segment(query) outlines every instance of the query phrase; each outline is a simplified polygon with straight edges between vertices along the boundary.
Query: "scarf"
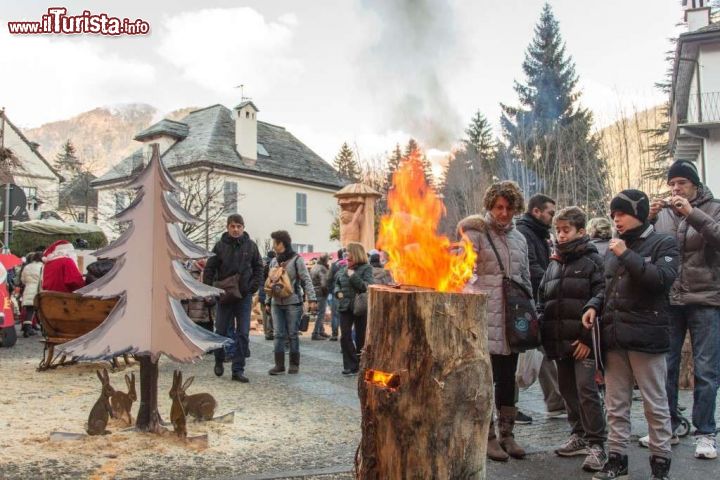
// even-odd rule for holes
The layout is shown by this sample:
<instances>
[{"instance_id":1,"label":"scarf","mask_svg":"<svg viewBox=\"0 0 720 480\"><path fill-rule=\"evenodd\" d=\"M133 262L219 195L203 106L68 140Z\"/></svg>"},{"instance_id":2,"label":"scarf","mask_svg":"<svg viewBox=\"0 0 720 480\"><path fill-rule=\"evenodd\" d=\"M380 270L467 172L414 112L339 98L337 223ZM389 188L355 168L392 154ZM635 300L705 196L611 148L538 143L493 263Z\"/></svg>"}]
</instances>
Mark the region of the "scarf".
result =
<instances>
[{"instance_id":1,"label":"scarf","mask_svg":"<svg viewBox=\"0 0 720 480\"><path fill-rule=\"evenodd\" d=\"M582 255L587 249L588 244L590 240L588 236L586 235L582 237L565 243L559 243L555 242L554 248L560 259L564 260L570 257Z\"/></svg>"},{"instance_id":2,"label":"scarf","mask_svg":"<svg viewBox=\"0 0 720 480\"><path fill-rule=\"evenodd\" d=\"M497 223L495 219L489 211L485 215L485 223L499 235L505 235L512 230L515 226L512 220L506 225L501 225Z\"/></svg>"},{"instance_id":3,"label":"scarf","mask_svg":"<svg viewBox=\"0 0 720 480\"><path fill-rule=\"evenodd\" d=\"M291 248L286 248L286 249L283 253L277 254L277 258L278 264L282 264L286 262L292 258L296 255L296 252L290 247Z\"/></svg>"},{"instance_id":4,"label":"scarf","mask_svg":"<svg viewBox=\"0 0 720 480\"><path fill-rule=\"evenodd\" d=\"M647 230L649 226L649 222L642 223L643 224L620 235L620 238L628 244L636 240L641 237L643 233Z\"/></svg>"}]
</instances>

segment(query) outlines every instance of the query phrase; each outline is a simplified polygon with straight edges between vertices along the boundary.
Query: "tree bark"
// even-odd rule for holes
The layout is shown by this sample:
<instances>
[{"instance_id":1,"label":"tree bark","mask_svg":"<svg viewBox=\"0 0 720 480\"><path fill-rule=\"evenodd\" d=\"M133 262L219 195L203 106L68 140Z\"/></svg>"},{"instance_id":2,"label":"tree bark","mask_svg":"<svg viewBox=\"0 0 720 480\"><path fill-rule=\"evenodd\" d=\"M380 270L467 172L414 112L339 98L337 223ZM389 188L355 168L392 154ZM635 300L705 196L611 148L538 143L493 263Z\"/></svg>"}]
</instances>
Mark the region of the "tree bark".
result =
<instances>
[{"instance_id":1,"label":"tree bark","mask_svg":"<svg viewBox=\"0 0 720 480\"><path fill-rule=\"evenodd\" d=\"M153 433L160 433L164 430L161 424L161 418L158 409L158 361L153 362L149 355L139 355L140 367L140 405L136 421L136 428L141 431Z\"/></svg>"},{"instance_id":2,"label":"tree bark","mask_svg":"<svg viewBox=\"0 0 720 480\"><path fill-rule=\"evenodd\" d=\"M397 288L373 285L370 290L367 340L363 354L358 386L362 413L362 437L356 458L356 475L361 479L447 478L458 479L484 479L488 429L491 420L493 392L490 358L487 346L486 296L481 294L444 293L412 287ZM387 388L372 381L380 375L372 372L382 372L395 375Z\"/></svg>"}]
</instances>

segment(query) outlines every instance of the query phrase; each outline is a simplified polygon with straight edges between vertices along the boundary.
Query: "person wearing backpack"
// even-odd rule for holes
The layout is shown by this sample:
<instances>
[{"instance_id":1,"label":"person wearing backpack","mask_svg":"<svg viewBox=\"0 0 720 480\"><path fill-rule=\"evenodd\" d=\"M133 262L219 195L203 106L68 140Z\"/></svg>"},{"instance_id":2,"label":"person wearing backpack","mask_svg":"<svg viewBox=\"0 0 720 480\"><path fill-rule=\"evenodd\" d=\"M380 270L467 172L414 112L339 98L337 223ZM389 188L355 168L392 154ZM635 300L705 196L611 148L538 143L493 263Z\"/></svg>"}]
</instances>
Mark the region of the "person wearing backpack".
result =
<instances>
[{"instance_id":1,"label":"person wearing backpack","mask_svg":"<svg viewBox=\"0 0 720 480\"><path fill-rule=\"evenodd\" d=\"M610 206L611 216L620 238L614 238L610 241L604 263L606 288L603 294L589 302L582 317L583 325L590 330L598 316L602 316L600 324L605 371L605 399L608 427L608 460L602 470L592 477L597 480L609 480L628 477L628 449L631 431L630 413L635 382L643 398L644 411L649 431L650 462L652 473L651 480L668 480L671 461L671 420L666 389L667 372L666 355L670 348L669 325L671 316L668 294L677 276L679 249L676 241L672 236L655 232L648 219L650 207L647 195L639 190L623 190L612 199Z\"/></svg>"},{"instance_id":2,"label":"person wearing backpack","mask_svg":"<svg viewBox=\"0 0 720 480\"><path fill-rule=\"evenodd\" d=\"M317 311L317 301L311 278L304 260L292 248L292 241L288 231L276 231L271 233L271 237L276 257L271 260L269 274L265 284L266 298L265 309L272 314L274 333L274 354L275 366L268 371L269 375L279 375L285 373L285 345L288 338L290 347L288 374L295 374L299 373L300 357L298 329L303 309L303 291L308 298L310 312Z\"/></svg>"},{"instance_id":3,"label":"person wearing backpack","mask_svg":"<svg viewBox=\"0 0 720 480\"><path fill-rule=\"evenodd\" d=\"M337 252L337 259L331 266L327 281L328 290L330 295L331 321L331 329L332 333L329 339L331 341L338 341L339 325L340 324L338 308L338 299L336 298L335 285L335 281L337 273L342 267L347 265L347 261L345 258L345 249L339 249Z\"/></svg>"},{"instance_id":4,"label":"person wearing backpack","mask_svg":"<svg viewBox=\"0 0 720 480\"><path fill-rule=\"evenodd\" d=\"M554 219L555 235L556 240L550 261L538 288L538 311L540 315L542 344L547 358L557 364L559 388L568 414L568 421L572 429L570 437L563 446L555 450L556 455L563 457L586 455L582 468L586 471L600 471L607 460L604 448L607 435L603 409L595 378L595 361L593 357L591 332L583 327L581 320L584 308L588 302L601 296L605 286L603 260L586 232L586 215L579 207L567 207L558 212Z\"/></svg>"},{"instance_id":5,"label":"person wearing backpack","mask_svg":"<svg viewBox=\"0 0 720 480\"><path fill-rule=\"evenodd\" d=\"M328 295L328 289L327 282L329 274L329 256L326 254L320 257L317 262L312 268L310 273L318 303L318 309L315 324L312 335L312 340L324 340L331 337L324 332L324 324Z\"/></svg>"},{"instance_id":6,"label":"person wearing backpack","mask_svg":"<svg viewBox=\"0 0 720 480\"><path fill-rule=\"evenodd\" d=\"M336 276L335 285L336 298L338 302L338 310L340 314L341 346L343 357L343 369L342 374L348 376L358 374L360 355L364 346L367 317L367 306L364 312L358 312L355 306L356 297L366 292L369 285L373 283L373 269L367 262L367 256L363 246L359 243L350 242L347 246L347 265L341 268ZM355 341L352 337L353 328L355 329Z\"/></svg>"}]
</instances>

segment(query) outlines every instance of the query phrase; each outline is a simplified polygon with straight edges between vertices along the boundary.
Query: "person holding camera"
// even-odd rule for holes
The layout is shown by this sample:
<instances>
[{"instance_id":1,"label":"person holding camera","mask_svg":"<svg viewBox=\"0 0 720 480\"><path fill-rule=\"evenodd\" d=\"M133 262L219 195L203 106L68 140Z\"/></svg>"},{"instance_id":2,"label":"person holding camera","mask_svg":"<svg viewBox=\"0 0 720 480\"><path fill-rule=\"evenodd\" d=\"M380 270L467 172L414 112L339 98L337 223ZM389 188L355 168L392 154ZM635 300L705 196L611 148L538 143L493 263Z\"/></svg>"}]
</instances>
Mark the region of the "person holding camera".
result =
<instances>
[{"instance_id":1,"label":"person holding camera","mask_svg":"<svg viewBox=\"0 0 720 480\"><path fill-rule=\"evenodd\" d=\"M696 443L695 458L712 459L717 458L715 411L720 377L720 200L714 198L709 188L701 183L696 166L691 161L679 160L672 164L668 172L667 182L672 194L668 199L655 200L650 206L650 219L658 232L668 234L675 238L681 250L679 272L670 292L671 313L670 332L670 350L667 360L668 369L667 392L673 432L677 429L680 423L678 412L678 386L682 346L688 330L692 343L695 382L692 420L695 430ZM640 445L647 446L648 438L640 438ZM678 437L674 435L673 444L679 443Z\"/></svg>"},{"instance_id":2,"label":"person holding camera","mask_svg":"<svg viewBox=\"0 0 720 480\"><path fill-rule=\"evenodd\" d=\"M266 297L265 310L272 315L274 331L274 352L275 366L268 371L269 375L279 375L285 372L285 344L288 337L290 348L288 374L298 374L300 357L298 331L301 317L303 313L303 290L308 298L309 310L314 313L317 309L317 301L311 277L303 258L292 249L292 241L288 231L276 231L271 233L271 237L276 257L271 260L268 277L265 284Z\"/></svg>"}]
</instances>

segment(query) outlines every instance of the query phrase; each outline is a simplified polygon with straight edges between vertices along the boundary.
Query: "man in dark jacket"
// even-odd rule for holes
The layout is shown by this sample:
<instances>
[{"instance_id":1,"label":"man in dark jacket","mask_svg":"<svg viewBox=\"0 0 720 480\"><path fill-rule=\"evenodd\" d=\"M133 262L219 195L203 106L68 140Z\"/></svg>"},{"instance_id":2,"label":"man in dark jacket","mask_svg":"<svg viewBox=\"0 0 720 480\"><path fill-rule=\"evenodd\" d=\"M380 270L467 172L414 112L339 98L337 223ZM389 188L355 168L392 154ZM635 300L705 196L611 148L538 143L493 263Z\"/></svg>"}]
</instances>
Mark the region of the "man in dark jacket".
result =
<instances>
[{"instance_id":1,"label":"man in dark jacket","mask_svg":"<svg viewBox=\"0 0 720 480\"><path fill-rule=\"evenodd\" d=\"M203 272L203 282L209 285L237 274L239 291L243 298L227 303L218 303L215 323L216 331L219 335L228 336L228 330L235 324L235 334L236 352L232 361L232 380L247 383L248 379L244 374L245 360L249 355L249 333L253 294L258 290L263 275L263 263L256 245L244 230L244 220L240 214L231 214L227 220L227 230L213 248L213 255L208 260ZM215 364L214 371L217 376L223 376L224 349L215 349Z\"/></svg>"},{"instance_id":2,"label":"man in dark jacket","mask_svg":"<svg viewBox=\"0 0 720 480\"><path fill-rule=\"evenodd\" d=\"M551 252L550 231L556 207L555 200L543 194L536 194L529 199L527 210L520 219L516 221L516 228L523 234L527 243L531 282L536 303L539 285L549 265ZM565 412L565 405L558 386L558 374L555 364L544 357L538 376L549 416L557 417ZM531 423L532 418L519 411L516 423Z\"/></svg>"},{"instance_id":3,"label":"man in dark jacket","mask_svg":"<svg viewBox=\"0 0 720 480\"><path fill-rule=\"evenodd\" d=\"M649 200L643 192L636 190L625 190L612 199L610 209L616 229L620 236L610 241L605 259L605 291L601 296L590 301L583 316L583 324L590 329L597 316L602 314L601 335L605 358L606 407L609 430L608 441L609 457L604 469L593 478L607 480L627 475L628 461L626 453L631 433L630 412L634 381L639 386L643 399L645 416L648 423L653 479L667 479L670 467L672 429L666 391L667 368L665 353L669 351L669 321L670 311L668 293L677 276L679 250L675 239L668 235L656 233L648 221Z\"/></svg>"},{"instance_id":4,"label":"man in dark jacket","mask_svg":"<svg viewBox=\"0 0 720 480\"><path fill-rule=\"evenodd\" d=\"M670 351L667 358L668 368L667 393L674 432L679 427L678 404L678 386L682 346L688 329L692 343L695 382L692 420L695 427L696 448L694 457L708 459L717 458L715 413L718 388L720 379L720 200L714 199L711 190L701 183L695 164L688 161L678 160L669 168L667 180L673 196L665 200L656 200L651 204L650 217L657 231L674 236L681 250L681 261L678 275L670 292L672 319L670 323ZM648 439L644 437L640 439L640 445L647 446Z\"/></svg>"}]
</instances>

